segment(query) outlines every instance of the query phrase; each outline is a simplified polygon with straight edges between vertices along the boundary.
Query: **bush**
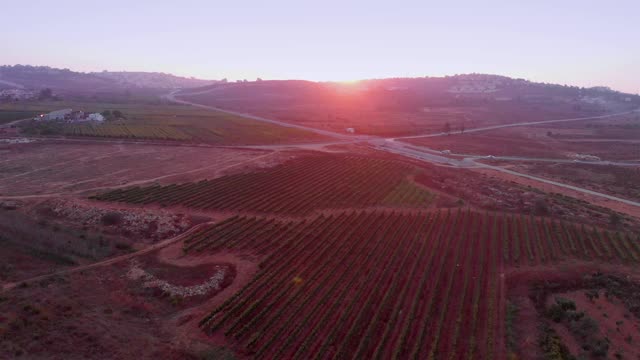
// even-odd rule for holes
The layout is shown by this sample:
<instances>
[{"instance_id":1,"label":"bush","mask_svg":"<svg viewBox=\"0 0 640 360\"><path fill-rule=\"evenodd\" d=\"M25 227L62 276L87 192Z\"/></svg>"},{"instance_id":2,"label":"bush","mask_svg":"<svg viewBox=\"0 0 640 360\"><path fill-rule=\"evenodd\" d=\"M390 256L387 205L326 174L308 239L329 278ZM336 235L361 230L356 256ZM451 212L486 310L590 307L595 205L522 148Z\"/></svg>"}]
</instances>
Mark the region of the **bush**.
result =
<instances>
[{"instance_id":1,"label":"bush","mask_svg":"<svg viewBox=\"0 0 640 360\"><path fill-rule=\"evenodd\" d=\"M571 310L576 310L576 305L574 301L560 297L556 297L555 300L558 305L561 306L562 309L566 311Z\"/></svg>"},{"instance_id":2,"label":"bush","mask_svg":"<svg viewBox=\"0 0 640 360\"><path fill-rule=\"evenodd\" d=\"M575 358L571 354L567 346L563 343L561 338L557 335L553 329L544 324L541 330L541 335L539 343L541 347L544 352L547 359L558 360L574 360Z\"/></svg>"},{"instance_id":3,"label":"bush","mask_svg":"<svg viewBox=\"0 0 640 360\"><path fill-rule=\"evenodd\" d=\"M592 318L587 316L583 316L580 320L574 321L569 322L569 328L572 333L577 336L583 339L586 339L598 333L599 329L598 323Z\"/></svg>"},{"instance_id":4,"label":"bush","mask_svg":"<svg viewBox=\"0 0 640 360\"><path fill-rule=\"evenodd\" d=\"M537 199L534 205L534 214L538 216L545 216L549 214L549 207L545 199Z\"/></svg>"},{"instance_id":5,"label":"bush","mask_svg":"<svg viewBox=\"0 0 640 360\"><path fill-rule=\"evenodd\" d=\"M621 223L622 222L622 218L618 213L614 212L611 212L609 216L609 224L614 227L618 227Z\"/></svg>"},{"instance_id":6,"label":"bush","mask_svg":"<svg viewBox=\"0 0 640 360\"><path fill-rule=\"evenodd\" d=\"M116 212L109 212L102 216L101 221L103 225L107 226L111 226L120 224L122 221L122 216L120 213Z\"/></svg>"},{"instance_id":7,"label":"bush","mask_svg":"<svg viewBox=\"0 0 640 360\"><path fill-rule=\"evenodd\" d=\"M121 250L127 251L131 251L133 250L130 244L122 242L117 242L115 245L116 249Z\"/></svg>"},{"instance_id":8,"label":"bush","mask_svg":"<svg viewBox=\"0 0 640 360\"><path fill-rule=\"evenodd\" d=\"M576 305L574 301L565 298L557 297L555 299L556 303L550 306L547 312L547 316L556 322L560 322L565 319L574 320L581 319L585 314L581 312L576 312Z\"/></svg>"},{"instance_id":9,"label":"bush","mask_svg":"<svg viewBox=\"0 0 640 360\"><path fill-rule=\"evenodd\" d=\"M589 301L593 302L594 298L597 299L599 298L599 294L598 290L589 290L585 292L585 296L589 299Z\"/></svg>"}]
</instances>

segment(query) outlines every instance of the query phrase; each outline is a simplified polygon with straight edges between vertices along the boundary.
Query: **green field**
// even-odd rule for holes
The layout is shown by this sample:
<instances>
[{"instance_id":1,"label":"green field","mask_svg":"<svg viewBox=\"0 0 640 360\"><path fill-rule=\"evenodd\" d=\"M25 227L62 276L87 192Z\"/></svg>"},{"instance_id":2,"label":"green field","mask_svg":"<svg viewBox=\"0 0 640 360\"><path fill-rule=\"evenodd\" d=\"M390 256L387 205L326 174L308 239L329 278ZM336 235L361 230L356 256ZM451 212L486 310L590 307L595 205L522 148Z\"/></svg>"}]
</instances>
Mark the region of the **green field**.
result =
<instances>
[{"instance_id":1,"label":"green field","mask_svg":"<svg viewBox=\"0 0 640 360\"><path fill-rule=\"evenodd\" d=\"M18 120L34 117L41 113L39 111L21 110L0 110L0 124L3 124Z\"/></svg>"},{"instance_id":2,"label":"green field","mask_svg":"<svg viewBox=\"0 0 640 360\"><path fill-rule=\"evenodd\" d=\"M48 129L44 132L36 130L29 133L44 135L52 134L74 136L91 136L146 139L168 139L221 145L266 144L314 140L323 140L322 136L302 130L273 125L218 111L197 108L189 106L165 103L113 103L65 101L25 102L17 104L0 104L0 112L23 113L35 114L56 109L70 108L87 112L101 112L105 110L117 110L123 113L126 119L113 123L108 122L103 125L65 125L52 132Z\"/></svg>"}]
</instances>

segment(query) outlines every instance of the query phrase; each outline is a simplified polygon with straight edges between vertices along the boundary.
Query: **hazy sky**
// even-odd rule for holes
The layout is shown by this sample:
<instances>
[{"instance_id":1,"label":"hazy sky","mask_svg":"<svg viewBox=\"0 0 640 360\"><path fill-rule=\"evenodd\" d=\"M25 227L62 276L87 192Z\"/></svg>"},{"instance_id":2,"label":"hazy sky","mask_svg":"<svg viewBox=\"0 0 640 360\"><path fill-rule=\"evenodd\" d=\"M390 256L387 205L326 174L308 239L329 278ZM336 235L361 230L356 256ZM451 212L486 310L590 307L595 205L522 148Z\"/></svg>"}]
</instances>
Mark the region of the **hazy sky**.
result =
<instances>
[{"instance_id":1,"label":"hazy sky","mask_svg":"<svg viewBox=\"0 0 640 360\"><path fill-rule=\"evenodd\" d=\"M261 77L267 79L345 80L399 76L432 76L476 72L500 74L540 81L583 86L606 85L619 90L640 93L640 1L543 0L531 1L398 1L295 1L191 0L171 1L149 0L69 1L63 0L33 1L0 0L0 64L18 64L46 65L82 71L118 70L171 72L175 74L213 79L223 78L236 79Z\"/></svg>"}]
</instances>

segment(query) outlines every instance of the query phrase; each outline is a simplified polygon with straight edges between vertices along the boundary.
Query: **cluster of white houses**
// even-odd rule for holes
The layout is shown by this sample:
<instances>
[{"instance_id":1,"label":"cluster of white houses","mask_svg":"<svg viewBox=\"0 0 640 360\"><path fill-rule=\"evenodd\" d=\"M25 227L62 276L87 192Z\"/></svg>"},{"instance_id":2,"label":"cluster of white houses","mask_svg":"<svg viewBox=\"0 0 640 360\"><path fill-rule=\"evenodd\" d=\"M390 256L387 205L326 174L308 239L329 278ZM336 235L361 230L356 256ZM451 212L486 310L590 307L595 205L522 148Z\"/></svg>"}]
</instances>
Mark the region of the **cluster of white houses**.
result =
<instances>
[{"instance_id":1,"label":"cluster of white houses","mask_svg":"<svg viewBox=\"0 0 640 360\"><path fill-rule=\"evenodd\" d=\"M80 122L87 121L102 122L106 119L102 114L98 113L86 113L82 111L75 110L69 109L60 109L62 110L53 111L47 114L41 115L40 118L35 118L38 120L62 120L70 122Z\"/></svg>"},{"instance_id":2,"label":"cluster of white houses","mask_svg":"<svg viewBox=\"0 0 640 360\"><path fill-rule=\"evenodd\" d=\"M14 89L7 89L3 90L0 90L0 99L15 100L24 100L33 99L37 97L38 93L34 90Z\"/></svg>"}]
</instances>

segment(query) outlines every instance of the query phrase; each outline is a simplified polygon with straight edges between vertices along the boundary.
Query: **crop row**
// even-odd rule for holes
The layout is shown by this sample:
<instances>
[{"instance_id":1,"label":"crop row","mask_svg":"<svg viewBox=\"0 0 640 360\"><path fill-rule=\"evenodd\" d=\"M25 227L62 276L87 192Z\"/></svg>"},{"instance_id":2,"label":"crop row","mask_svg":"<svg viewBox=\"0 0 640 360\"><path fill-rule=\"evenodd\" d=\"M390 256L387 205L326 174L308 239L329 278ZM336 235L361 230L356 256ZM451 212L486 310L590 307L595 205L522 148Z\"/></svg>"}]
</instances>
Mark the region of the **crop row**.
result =
<instances>
[{"instance_id":1,"label":"crop row","mask_svg":"<svg viewBox=\"0 0 640 360\"><path fill-rule=\"evenodd\" d=\"M425 190L409 182L407 177L413 169L409 166L390 161L351 156L338 156L328 155L324 156L300 158L264 171L224 176L216 179L189 183L119 189L95 196L97 200L144 204L158 203L165 206L180 205L193 208L232 211L247 211L255 213L281 213L303 215L317 209L360 207L366 207L380 205L409 205L415 207L427 207L434 197Z\"/></svg>"},{"instance_id":2,"label":"crop row","mask_svg":"<svg viewBox=\"0 0 640 360\"><path fill-rule=\"evenodd\" d=\"M623 234L618 232L602 231L594 228L588 229L584 226L551 219L519 215L505 215L501 218L502 227L498 230L502 235L502 255L505 262L512 265L521 264L539 264L556 262L569 258L587 260L601 260L628 263L637 263L640 259L640 244L639 239L633 238L628 234Z\"/></svg>"},{"instance_id":3,"label":"crop row","mask_svg":"<svg viewBox=\"0 0 640 360\"><path fill-rule=\"evenodd\" d=\"M246 286L202 319L200 326L208 333L222 334L244 352L257 358L323 359L328 358L413 359L498 358L502 331L500 325L504 302L500 272L505 265L547 263L573 257L595 257L599 260L618 262L637 262L638 241L623 235L537 218L478 213L464 210L414 213L376 210L346 212L302 221L284 221L261 217L237 216L191 235L185 242L185 251L195 253L227 250L252 252L263 256L258 273Z\"/></svg>"},{"instance_id":4,"label":"crop row","mask_svg":"<svg viewBox=\"0 0 640 360\"><path fill-rule=\"evenodd\" d=\"M94 137L117 138L144 139L155 140L189 140L191 137L178 129L170 126L152 125L113 124L100 124L96 125L90 124L77 124L73 125L68 125L64 127L64 131L65 135L74 136L85 136Z\"/></svg>"},{"instance_id":5,"label":"crop row","mask_svg":"<svg viewBox=\"0 0 640 360\"><path fill-rule=\"evenodd\" d=\"M483 324L479 320L489 318L487 302L488 285L497 285L488 281L486 236L489 219L472 212L407 214L384 211L361 211L332 216L322 216L305 223L272 222L264 218L242 217L230 219L208 230L192 235L185 245L185 251L218 251L224 248L249 250L262 243L258 234L265 234L272 250L261 252L266 256L256 277L235 295L217 308L200 323L207 332L219 332L257 358L421 358L429 354L434 358L453 349L461 356L471 356L467 339L481 339L484 334Z\"/></svg>"}]
</instances>

